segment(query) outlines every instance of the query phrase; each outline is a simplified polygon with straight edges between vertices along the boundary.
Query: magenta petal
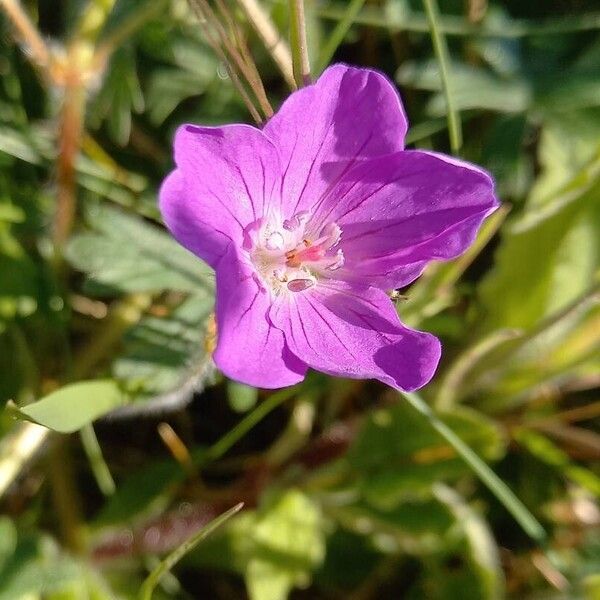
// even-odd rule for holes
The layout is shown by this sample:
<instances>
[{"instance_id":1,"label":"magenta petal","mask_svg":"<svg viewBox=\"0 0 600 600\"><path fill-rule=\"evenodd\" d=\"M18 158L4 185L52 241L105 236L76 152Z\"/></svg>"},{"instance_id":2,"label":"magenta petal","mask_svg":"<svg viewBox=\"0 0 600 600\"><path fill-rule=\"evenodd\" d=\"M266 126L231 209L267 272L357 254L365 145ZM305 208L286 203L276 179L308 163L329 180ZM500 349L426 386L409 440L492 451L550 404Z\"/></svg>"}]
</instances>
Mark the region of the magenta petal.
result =
<instances>
[{"instance_id":1,"label":"magenta petal","mask_svg":"<svg viewBox=\"0 0 600 600\"><path fill-rule=\"evenodd\" d=\"M307 368L306 364L293 355L285 344L283 334L269 323L267 314L271 304L271 300L267 292L258 286L250 266L238 260L237 251L232 247L223 258L217 267L217 297L216 306L218 342L214 356L214 360L219 369L230 378L252 386L264 388L277 388L289 386L302 381Z\"/></svg>"},{"instance_id":2,"label":"magenta petal","mask_svg":"<svg viewBox=\"0 0 600 600\"><path fill-rule=\"evenodd\" d=\"M292 352L301 357L311 367L332 375L353 378L374 378L402 390L409 391L422 387L430 380L434 373L440 358L440 343L434 336L407 328L399 320L392 303L383 291L365 286L356 286L341 282L328 282L302 293L293 294L274 303L270 315L274 324L284 332L287 344Z\"/></svg>"},{"instance_id":3,"label":"magenta petal","mask_svg":"<svg viewBox=\"0 0 600 600\"><path fill-rule=\"evenodd\" d=\"M384 76L372 70L355 68L339 64L328 68L314 85L306 87L291 95L266 125L264 131L280 150L283 177L281 195L287 218L302 210L310 210L323 194L358 160L402 150L407 126L407 121L396 89Z\"/></svg>"},{"instance_id":4,"label":"magenta petal","mask_svg":"<svg viewBox=\"0 0 600 600\"><path fill-rule=\"evenodd\" d=\"M448 260L464 252L472 242L482 222L498 205L489 175L467 163L423 151L403 151L390 156L376 158L359 164L349 171L321 205L314 226L317 231L324 223L334 221L341 227L345 267L336 274L341 278L357 280L387 289L405 285L417 277L430 259Z\"/></svg>"},{"instance_id":5,"label":"magenta petal","mask_svg":"<svg viewBox=\"0 0 600 600\"><path fill-rule=\"evenodd\" d=\"M249 224L262 217L271 201L275 187L280 177L278 151L260 130L246 125L231 125L215 128L184 125L178 129L175 138L175 160L178 168L167 178L161 187L159 205L166 225L180 243L213 266L223 254L231 241L241 246L243 229Z\"/></svg>"}]
</instances>

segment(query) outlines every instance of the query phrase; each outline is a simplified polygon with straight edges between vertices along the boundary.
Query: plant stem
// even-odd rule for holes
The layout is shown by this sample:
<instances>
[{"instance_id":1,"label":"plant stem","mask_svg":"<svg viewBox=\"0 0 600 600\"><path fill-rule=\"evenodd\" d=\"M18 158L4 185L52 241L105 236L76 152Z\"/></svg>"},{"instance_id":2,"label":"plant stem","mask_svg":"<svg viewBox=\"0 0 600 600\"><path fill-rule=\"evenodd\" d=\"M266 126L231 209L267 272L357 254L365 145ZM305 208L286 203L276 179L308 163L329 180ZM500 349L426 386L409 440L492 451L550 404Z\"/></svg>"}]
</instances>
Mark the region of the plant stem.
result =
<instances>
[{"instance_id":1,"label":"plant stem","mask_svg":"<svg viewBox=\"0 0 600 600\"><path fill-rule=\"evenodd\" d=\"M236 0L244 11L248 19L263 42L265 47L280 70L286 82L293 91L297 88L294 77L291 53L289 47L276 28L268 14L257 0Z\"/></svg>"},{"instance_id":2,"label":"plant stem","mask_svg":"<svg viewBox=\"0 0 600 600\"><path fill-rule=\"evenodd\" d=\"M27 47L27 53L32 61L40 67L45 68L49 65L50 55L48 48L38 31L22 8L18 0L0 0L0 4L12 22L20 37Z\"/></svg>"},{"instance_id":3,"label":"plant stem","mask_svg":"<svg viewBox=\"0 0 600 600\"><path fill-rule=\"evenodd\" d=\"M293 71L297 86L300 87L310 84L311 80L310 75L310 64L308 54L306 31L306 25L304 7L304 0L289 0L290 24L290 45L292 53Z\"/></svg>"},{"instance_id":4,"label":"plant stem","mask_svg":"<svg viewBox=\"0 0 600 600\"><path fill-rule=\"evenodd\" d=\"M79 433L82 444L98 486L104 496L109 496L115 493L116 486L104 457L92 424L88 424L81 429Z\"/></svg>"},{"instance_id":5,"label":"plant stem","mask_svg":"<svg viewBox=\"0 0 600 600\"><path fill-rule=\"evenodd\" d=\"M208 449L206 453L202 455L201 460L203 464L207 462L215 460L221 457L250 430L268 414L285 401L295 395L298 391L300 387L295 386L287 388L273 394L261 403L250 413L245 417L233 428Z\"/></svg>"},{"instance_id":6,"label":"plant stem","mask_svg":"<svg viewBox=\"0 0 600 600\"><path fill-rule=\"evenodd\" d=\"M439 69L443 91L447 107L447 116L451 150L453 154L457 155L462 145L462 133L460 119L458 113L454 110L449 70L449 59L447 46L445 38L439 27L439 12L436 0L423 0L423 3L429 24L432 41Z\"/></svg>"},{"instance_id":7,"label":"plant stem","mask_svg":"<svg viewBox=\"0 0 600 600\"><path fill-rule=\"evenodd\" d=\"M85 90L78 80L78 73L73 73L74 81L68 81L65 87L59 127L59 152L57 164L57 204L53 226L53 238L56 252L59 257L63 247L69 236L74 222L76 209L76 187L75 162L79 151L83 129Z\"/></svg>"},{"instance_id":8,"label":"plant stem","mask_svg":"<svg viewBox=\"0 0 600 600\"><path fill-rule=\"evenodd\" d=\"M434 430L442 436L473 471L483 483L512 515L530 537L539 543L543 543L546 537L546 533L541 525L537 520L509 488L473 450L447 425L438 417L421 397L415 393L401 392L402 396L408 401L410 405L427 419Z\"/></svg>"},{"instance_id":9,"label":"plant stem","mask_svg":"<svg viewBox=\"0 0 600 600\"><path fill-rule=\"evenodd\" d=\"M82 521L80 498L74 484L74 477L68 445L68 438L64 436L57 436L51 449L49 457L49 474L51 483L53 501L62 535L66 545L71 551L77 554L82 554L84 547L81 525Z\"/></svg>"},{"instance_id":10,"label":"plant stem","mask_svg":"<svg viewBox=\"0 0 600 600\"><path fill-rule=\"evenodd\" d=\"M189 3L197 17L206 39L206 40L217 56L225 65L232 83L236 89L257 125L261 124L263 120L254 103L243 84L241 78L236 69L239 65L230 59L226 45L220 34L222 30L218 25L214 23L215 18L214 13L209 5L202 0L188 0ZM244 70L240 68L240 73L244 74ZM253 90L256 97L257 91Z\"/></svg>"}]
</instances>

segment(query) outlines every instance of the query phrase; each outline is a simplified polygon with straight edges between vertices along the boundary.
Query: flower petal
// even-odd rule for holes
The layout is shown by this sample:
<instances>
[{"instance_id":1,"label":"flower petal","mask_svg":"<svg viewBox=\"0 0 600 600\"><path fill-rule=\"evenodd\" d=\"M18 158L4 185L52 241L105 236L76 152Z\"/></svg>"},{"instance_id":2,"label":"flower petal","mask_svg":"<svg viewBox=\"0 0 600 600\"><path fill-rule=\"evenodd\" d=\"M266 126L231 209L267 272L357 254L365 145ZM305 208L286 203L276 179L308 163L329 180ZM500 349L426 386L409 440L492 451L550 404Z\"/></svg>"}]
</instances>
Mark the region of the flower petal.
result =
<instances>
[{"instance_id":1,"label":"flower petal","mask_svg":"<svg viewBox=\"0 0 600 600\"><path fill-rule=\"evenodd\" d=\"M264 132L277 146L280 152L283 177L281 191L284 215L289 218L299 211L309 210L330 187L358 160L402 150L407 127L407 123L397 90L383 75L372 70L355 68L339 64L326 69L316 83L292 94L264 127Z\"/></svg>"},{"instance_id":2,"label":"flower petal","mask_svg":"<svg viewBox=\"0 0 600 600\"><path fill-rule=\"evenodd\" d=\"M241 246L245 227L262 216L270 203L274 190L280 179L279 159L277 150L260 130L246 125L231 125L215 128L184 125L178 129L175 138L175 160L178 168L166 179L160 191L159 206L166 225L179 242L214 267L232 241Z\"/></svg>"},{"instance_id":3,"label":"flower petal","mask_svg":"<svg viewBox=\"0 0 600 600\"><path fill-rule=\"evenodd\" d=\"M342 282L321 283L307 291L290 295L275 302L270 313L273 323L283 331L290 350L313 368L332 375L353 378L374 378L399 389L410 391L423 386L430 380L434 373L440 358L440 343L434 336L407 328L399 320L391 302L384 292L375 288L353 285Z\"/></svg>"},{"instance_id":4,"label":"flower petal","mask_svg":"<svg viewBox=\"0 0 600 600\"><path fill-rule=\"evenodd\" d=\"M233 245L217 266L217 295L216 308L218 341L214 359L219 369L228 377L252 386L264 388L279 388L295 384L303 379L307 368L306 364L291 353L285 343L283 334L268 321L268 312L271 302L269 295L257 284L250 266L240 261Z\"/></svg>"},{"instance_id":5,"label":"flower petal","mask_svg":"<svg viewBox=\"0 0 600 600\"><path fill-rule=\"evenodd\" d=\"M324 223L335 221L341 228L345 266L336 273L336 277L361 281L386 289L400 287L409 283L419 275L427 261L434 259L443 260L454 258L464 252L473 241L482 221L499 206L494 194L492 181L487 173L467 163L424 151L405 151L362 162L347 173L323 203L311 226L317 231Z\"/></svg>"}]
</instances>

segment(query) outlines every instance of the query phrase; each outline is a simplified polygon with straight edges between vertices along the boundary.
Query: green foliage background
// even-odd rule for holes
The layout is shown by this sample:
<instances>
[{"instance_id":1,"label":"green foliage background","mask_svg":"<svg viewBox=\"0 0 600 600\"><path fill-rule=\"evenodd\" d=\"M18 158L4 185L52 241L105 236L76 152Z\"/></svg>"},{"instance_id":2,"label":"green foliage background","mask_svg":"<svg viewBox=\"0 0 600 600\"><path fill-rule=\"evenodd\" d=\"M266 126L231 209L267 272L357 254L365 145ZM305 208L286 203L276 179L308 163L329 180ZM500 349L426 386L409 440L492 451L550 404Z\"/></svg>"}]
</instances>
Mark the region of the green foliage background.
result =
<instances>
[{"instance_id":1,"label":"green foliage background","mask_svg":"<svg viewBox=\"0 0 600 600\"><path fill-rule=\"evenodd\" d=\"M0 600L135 599L147 575L172 551L186 556L159 580L154 599L469 599L600 598L600 434L600 287L600 14L593 0L518 2L511 0L445 0L435 25L447 41L450 100L463 125L462 157L485 166L494 174L504 209L489 220L470 252L451 263L435 264L398 300L398 313L407 323L433 332L444 341L444 357L438 374L422 392L428 411L373 382L336 380L314 373L296 388L269 393L224 380L209 360L215 342L212 271L180 247L164 232L156 206L157 186L171 167L171 134L179 123L251 122L250 115L185 0L30 0L21 7L41 34L42 51L14 25L15 1L0 0L0 400L7 408L0 415ZM409 145L449 152L447 104L424 6L418 0L306 0L309 51L315 74L332 60L378 68L398 84L410 120ZM247 42L275 109L290 91L239 0L223 1ZM483 464L474 472L443 432L451 431L485 461L523 502L515 507ZM285 39L288 35L288 5L282 0L261 0L259 4ZM239 501L246 507L214 531L201 529ZM193 550L181 545L196 533L204 539ZM68 139L80 140L70 155Z\"/></svg>"}]
</instances>

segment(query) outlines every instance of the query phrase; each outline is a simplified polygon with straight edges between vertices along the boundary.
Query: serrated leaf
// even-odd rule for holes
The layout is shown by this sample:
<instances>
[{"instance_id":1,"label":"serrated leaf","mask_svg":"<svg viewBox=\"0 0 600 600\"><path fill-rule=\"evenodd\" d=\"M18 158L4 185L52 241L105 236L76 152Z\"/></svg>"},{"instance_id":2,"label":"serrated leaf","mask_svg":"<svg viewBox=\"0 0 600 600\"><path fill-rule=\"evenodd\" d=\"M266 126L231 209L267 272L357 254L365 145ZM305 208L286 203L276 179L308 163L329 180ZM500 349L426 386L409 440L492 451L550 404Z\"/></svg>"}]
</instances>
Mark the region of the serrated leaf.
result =
<instances>
[{"instance_id":1,"label":"serrated leaf","mask_svg":"<svg viewBox=\"0 0 600 600\"><path fill-rule=\"evenodd\" d=\"M146 395L156 395L166 393L172 390L175 395L178 389L183 395L178 402L176 397L171 398L174 405L184 403L194 391L200 388L203 381L209 374L208 364L210 360L205 343L209 318L213 308L213 299L211 295L196 294L191 296L169 314L163 317L147 316L126 333L124 353L113 362L113 373L120 380L126 382L128 389L139 391Z\"/></svg>"},{"instance_id":2,"label":"serrated leaf","mask_svg":"<svg viewBox=\"0 0 600 600\"><path fill-rule=\"evenodd\" d=\"M113 380L96 380L69 384L50 394L38 401L22 407L11 404L10 409L15 415L61 433L72 433L93 422L126 402L126 397L119 385Z\"/></svg>"},{"instance_id":3,"label":"serrated leaf","mask_svg":"<svg viewBox=\"0 0 600 600\"><path fill-rule=\"evenodd\" d=\"M158 291L166 289L212 293L214 276L210 268L178 244L164 231L142 219L109 207L97 207L90 211L88 220L93 232L78 234L67 247L66 256L74 267L87 273L90 280L110 289L128 292L141 292Z\"/></svg>"},{"instance_id":4,"label":"serrated leaf","mask_svg":"<svg viewBox=\"0 0 600 600\"><path fill-rule=\"evenodd\" d=\"M103 85L89 112L93 119L93 126L97 128L104 119L107 123L109 132L113 140L124 146L129 140L131 130L132 112L142 112L144 105L144 101L139 80L137 76L134 51L131 46L126 45L119 48L112 56Z\"/></svg>"}]
</instances>

